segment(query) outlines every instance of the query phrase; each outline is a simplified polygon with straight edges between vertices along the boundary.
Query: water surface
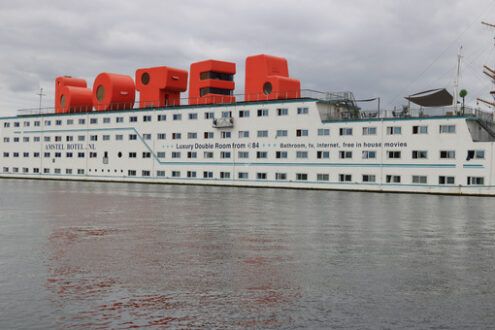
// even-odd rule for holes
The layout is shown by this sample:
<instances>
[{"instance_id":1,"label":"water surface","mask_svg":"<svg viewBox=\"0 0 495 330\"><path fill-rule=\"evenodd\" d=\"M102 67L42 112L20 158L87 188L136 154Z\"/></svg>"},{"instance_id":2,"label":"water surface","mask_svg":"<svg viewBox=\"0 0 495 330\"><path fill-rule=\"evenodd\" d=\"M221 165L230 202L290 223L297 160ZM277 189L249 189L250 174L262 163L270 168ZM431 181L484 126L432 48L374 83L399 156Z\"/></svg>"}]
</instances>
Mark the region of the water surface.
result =
<instances>
[{"instance_id":1,"label":"water surface","mask_svg":"<svg viewBox=\"0 0 495 330\"><path fill-rule=\"evenodd\" d=\"M426 195L188 186L13 180L0 180L0 329L89 327L130 328L141 326L192 328L283 328L402 329L406 328L463 329L492 328L495 323L495 198Z\"/></svg>"}]
</instances>

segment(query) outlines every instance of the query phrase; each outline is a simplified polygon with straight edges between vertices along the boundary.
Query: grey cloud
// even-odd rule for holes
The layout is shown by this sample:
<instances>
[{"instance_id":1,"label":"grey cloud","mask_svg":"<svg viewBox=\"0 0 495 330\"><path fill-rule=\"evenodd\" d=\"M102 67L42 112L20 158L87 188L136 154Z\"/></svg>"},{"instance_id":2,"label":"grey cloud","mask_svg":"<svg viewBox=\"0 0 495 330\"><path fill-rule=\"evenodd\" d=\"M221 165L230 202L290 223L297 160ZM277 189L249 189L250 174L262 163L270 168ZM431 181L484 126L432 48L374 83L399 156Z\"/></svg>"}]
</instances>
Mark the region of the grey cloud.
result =
<instances>
[{"instance_id":1,"label":"grey cloud","mask_svg":"<svg viewBox=\"0 0 495 330\"><path fill-rule=\"evenodd\" d=\"M229 60L237 63L236 92L242 94L245 56L266 53L288 58L291 76L301 79L302 87L326 91L351 90L359 98L381 96L384 104L391 107L403 103L402 96L427 88L441 86L452 87L457 48L462 42L465 53L465 61L492 42L493 33L483 30L479 22L494 10L494 0L472 0L468 6L461 0L413 1L384 0L371 2L363 0L345 1L141 1L52 1L41 4L37 1L1 1L0 6L0 84L3 96L0 101L0 113L11 114L19 107L38 107L37 89L43 87L47 95L44 101L45 107L53 105L54 79L58 76L67 74L87 79L90 86L98 73L105 71L133 75L136 68L163 65L187 69L192 62L210 58ZM486 94L490 87L475 69L481 70L483 56L471 62L470 70L463 71L462 86ZM419 74L438 57L425 74ZM487 96L470 93L471 101L477 96Z\"/></svg>"}]
</instances>

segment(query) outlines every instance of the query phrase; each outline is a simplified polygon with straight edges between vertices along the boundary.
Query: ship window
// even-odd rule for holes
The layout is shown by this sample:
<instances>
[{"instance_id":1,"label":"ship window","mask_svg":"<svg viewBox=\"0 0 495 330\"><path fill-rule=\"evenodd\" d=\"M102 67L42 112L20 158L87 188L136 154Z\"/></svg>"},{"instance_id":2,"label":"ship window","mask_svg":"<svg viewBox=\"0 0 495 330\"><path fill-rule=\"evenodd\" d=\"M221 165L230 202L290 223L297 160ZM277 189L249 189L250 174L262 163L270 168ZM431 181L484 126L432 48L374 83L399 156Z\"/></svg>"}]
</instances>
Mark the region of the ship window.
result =
<instances>
[{"instance_id":1,"label":"ship window","mask_svg":"<svg viewBox=\"0 0 495 330\"><path fill-rule=\"evenodd\" d=\"M40 173L39 168L33 168L33 173Z\"/></svg>"},{"instance_id":2,"label":"ship window","mask_svg":"<svg viewBox=\"0 0 495 330\"><path fill-rule=\"evenodd\" d=\"M198 114L196 113L189 113L189 116L188 116L190 120L197 120L198 118Z\"/></svg>"},{"instance_id":3,"label":"ship window","mask_svg":"<svg viewBox=\"0 0 495 330\"><path fill-rule=\"evenodd\" d=\"M157 155L157 157L161 159L164 158L165 158L166 153L164 152L158 152Z\"/></svg>"},{"instance_id":4,"label":"ship window","mask_svg":"<svg viewBox=\"0 0 495 330\"><path fill-rule=\"evenodd\" d=\"M200 80L205 80L209 79L218 80L229 81L233 81L233 74L227 73L218 72L214 71L208 71L206 72L201 72L200 75Z\"/></svg>"},{"instance_id":5,"label":"ship window","mask_svg":"<svg viewBox=\"0 0 495 330\"><path fill-rule=\"evenodd\" d=\"M362 182L376 182L376 176L374 175L369 174L365 174L363 175L362 176Z\"/></svg>"},{"instance_id":6,"label":"ship window","mask_svg":"<svg viewBox=\"0 0 495 330\"><path fill-rule=\"evenodd\" d=\"M400 135L401 133L401 127L399 126L391 126L387 127L387 134L390 135Z\"/></svg>"},{"instance_id":7,"label":"ship window","mask_svg":"<svg viewBox=\"0 0 495 330\"><path fill-rule=\"evenodd\" d=\"M214 137L214 133L212 132L204 132L204 138L207 139L212 139Z\"/></svg>"},{"instance_id":8,"label":"ship window","mask_svg":"<svg viewBox=\"0 0 495 330\"><path fill-rule=\"evenodd\" d=\"M62 156L61 152L56 152L55 154L55 158L61 158L61 154Z\"/></svg>"},{"instance_id":9,"label":"ship window","mask_svg":"<svg viewBox=\"0 0 495 330\"><path fill-rule=\"evenodd\" d=\"M248 173L246 172L238 172L238 179L248 179Z\"/></svg>"},{"instance_id":10,"label":"ship window","mask_svg":"<svg viewBox=\"0 0 495 330\"><path fill-rule=\"evenodd\" d=\"M25 121L24 123L24 127L29 127L30 126L30 122L29 121Z\"/></svg>"},{"instance_id":11,"label":"ship window","mask_svg":"<svg viewBox=\"0 0 495 330\"><path fill-rule=\"evenodd\" d=\"M258 130L257 133L257 137L268 137L268 130Z\"/></svg>"},{"instance_id":12,"label":"ship window","mask_svg":"<svg viewBox=\"0 0 495 330\"><path fill-rule=\"evenodd\" d=\"M386 183L400 183L401 179L401 177L397 175L386 175Z\"/></svg>"},{"instance_id":13,"label":"ship window","mask_svg":"<svg viewBox=\"0 0 495 330\"><path fill-rule=\"evenodd\" d=\"M214 112L205 112L204 117L205 115L205 119L214 119Z\"/></svg>"},{"instance_id":14,"label":"ship window","mask_svg":"<svg viewBox=\"0 0 495 330\"><path fill-rule=\"evenodd\" d=\"M339 134L340 136L351 135L353 134L353 129L351 128L340 128L339 130Z\"/></svg>"},{"instance_id":15,"label":"ship window","mask_svg":"<svg viewBox=\"0 0 495 330\"><path fill-rule=\"evenodd\" d=\"M151 153L149 152L143 152L142 154L142 158L151 158Z\"/></svg>"},{"instance_id":16,"label":"ship window","mask_svg":"<svg viewBox=\"0 0 495 330\"><path fill-rule=\"evenodd\" d=\"M3 167L3 171L4 173L8 173L9 172L9 168L7 167Z\"/></svg>"},{"instance_id":17,"label":"ship window","mask_svg":"<svg viewBox=\"0 0 495 330\"><path fill-rule=\"evenodd\" d=\"M157 139L160 140L165 140L166 138L166 133L157 133Z\"/></svg>"},{"instance_id":18,"label":"ship window","mask_svg":"<svg viewBox=\"0 0 495 330\"><path fill-rule=\"evenodd\" d=\"M137 122L137 116L130 116L129 118L129 122Z\"/></svg>"},{"instance_id":19,"label":"ship window","mask_svg":"<svg viewBox=\"0 0 495 330\"><path fill-rule=\"evenodd\" d=\"M190 139L197 139L197 133L195 132L188 132L187 136L189 140Z\"/></svg>"},{"instance_id":20,"label":"ship window","mask_svg":"<svg viewBox=\"0 0 495 330\"><path fill-rule=\"evenodd\" d=\"M65 173L68 174L72 174L72 169L66 169Z\"/></svg>"},{"instance_id":21,"label":"ship window","mask_svg":"<svg viewBox=\"0 0 495 330\"><path fill-rule=\"evenodd\" d=\"M287 180L287 174L285 173L275 173L275 179L278 180Z\"/></svg>"},{"instance_id":22,"label":"ship window","mask_svg":"<svg viewBox=\"0 0 495 330\"><path fill-rule=\"evenodd\" d=\"M231 132L229 131L222 131L221 134L221 138L231 138Z\"/></svg>"},{"instance_id":23,"label":"ship window","mask_svg":"<svg viewBox=\"0 0 495 330\"><path fill-rule=\"evenodd\" d=\"M20 137L19 139L19 137L14 137L13 140L14 143L19 142Z\"/></svg>"},{"instance_id":24,"label":"ship window","mask_svg":"<svg viewBox=\"0 0 495 330\"><path fill-rule=\"evenodd\" d=\"M278 108L277 111L277 115L280 116L284 116L288 115L288 109L286 108Z\"/></svg>"},{"instance_id":25,"label":"ship window","mask_svg":"<svg viewBox=\"0 0 495 330\"><path fill-rule=\"evenodd\" d=\"M376 127L363 127L363 135L376 135Z\"/></svg>"},{"instance_id":26,"label":"ship window","mask_svg":"<svg viewBox=\"0 0 495 330\"><path fill-rule=\"evenodd\" d=\"M85 157L85 153L83 152L79 152L78 154L78 158L84 158Z\"/></svg>"},{"instance_id":27,"label":"ship window","mask_svg":"<svg viewBox=\"0 0 495 330\"><path fill-rule=\"evenodd\" d=\"M4 152L3 155L3 157L7 158L8 156L9 158L9 153L8 152Z\"/></svg>"},{"instance_id":28,"label":"ship window","mask_svg":"<svg viewBox=\"0 0 495 330\"><path fill-rule=\"evenodd\" d=\"M412 178L412 183L422 184L426 184L427 182L427 176L413 175Z\"/></svg>"},{"instance_id":29,"label":"ship window","mask_svg":"<svg viewBox=\"0 0 495 330\"><path fill-rule=\"evenodd\" d=\"M426 159L427 157L427 151L418 151L414 150L413 152L412 150L412 158L415 159Z\"/></svg>"},{"instance_id":30,"label":"ship window","mask_svg":"<svg viewBox=\"0 0 495 330\"><path fill-rule=\"evenodd\" d=\"M223 179L229 179L230 177L230 172L220 172L220 178Z\"/></svg>"},{"instance_id":31,"label":"ship window","mask_svg":"<svg viewBox=\"0 0 495 330\"><path fill-rule=\"evenodd\" d=\"M129 140L137 140L137 135L135 134L129 134Z\"/></svg>"},{"instance_id":32,"label":"ship window","mask_svg":"<svg viewBox=\"0 0 495 330\"><path fill-rule=\"evenodd\" d=\"M351 182L352 180L352 175L350 174L339 174L339 181L342 182Z\"/></svg>"},{"instance_id":33,"label":"ship window","mask_svg":"<svg viewBox=\"0 0 495 330\"><path fill-rule=\"evenodd\" d=\"M197 152L189 151L187 154L187 158L193 159L197 158ZM227 157L230 158L230 157L231 156Z\"/></svg>"},{"instance_id":34,"label":"ship window","mask_svg":"<svg viewBox=\"0 0 495 330\"><path fill-rule=\"evenodd\" d=\"M83 125L85 124L85 119L79 119L78 122L78 124Z\"/></svg>"},{"instance_id":35,"label":"ship window","mask_svg":"<svg viewBox=\"0 0 495 330\"><path fill-rule=\"evenodd\" d=\"M187 171L187 177L190 178L196 178L196 171Z\"/></svg>"},{"instance_id":36,"label":"ship window","mask_svg":"<svg viewBox=\"0 0 495 330\"><path fill-rule=\"evenodd\" d=\"M40 137L39 136L35 136L34 138L33 136L33 141L36 142L40 142Z\"/></svg>"},{"instance_id":37,"label":"ship window","mask_svg":"<svg viewBox=\"0 0 495 330\"><path fill-rule=\"evenodd\" d=\"M73 157L73 153L71 152L67 152L66 155L67 158L72 158Z\"/></svg>"},{"instance_id":38,"label":"ship window","mask_svg":"<svg viewBox=\"0 0 495 330\"><path fill-rule=\"evenodd\" d=\"M84 175L84 169L78 169L77 172L77 174Z\"/></svg>"},{"instance_id":39,"label":"ship window","mask_svg":"<svg viewBox=\"0 0 495 330\"><path fill-rule=\"evenodd\" d=\"M116 135L115 136L115 140L119 141L123 140L123 135L122 134L118 134Z\"/></svg>"},{"instance_id":40,"label":"ship window","mask_svg":"<svg viewBox=\"0 0 495 330\"><path fill-rule=\"evenodd\" d=\"M240 158L244 159L249 158L249 152L245 151L239 151L238 154L238 158Z\"/></svg>"},{"instance_id":41,"label":"ship window","mask_svg":"<svg viewBox=\"0 0 495 330\"><path fill-rule=\"evenodd\" d=\"M308 114L309 110L307 107L298 107L297 110L297 114L299 115Z\"/></svg>"},{"instance_id":42,"label":"ship window","mask_svg":"<svg viewBox=\"0 0 495 330\"><path fill-rule=\"evenodd\" d=\"M329 151L317 151L317 158L320 159L328 159L329 157Z\"/></svg>"},{"instance_id":43,"label":"ship window","mask_svg":"<svg viewBox=\"0 0 495 330\"><path fill-rule=\"evenodd\" d=\"M212 87L203 87L205 88L200 88L200 97L202 97L208 94L226 95L228 96L232 95L233 91L229 89L216 88Z\"/></svg>"},{"instance_id":44,"label":"ship window","mask_svg":"<svg viewBox=\"0 0 495 330\"><path fill-rule=\"evenodd\" d=\"M220 154L220 158L224 159L229 158L231 157L231 153L229 152L222 151Z\"/></svg>"},{"instance_id":45,"label":"ship window","mask_svg":"<svg viewBox=\"0 0 495 330\"><path fill-rule=\"evenodd\" d=\"M308 152L306 151L297 151L296 154L296 158L303 159L309 158L308 157Z\"/></svg>"},{"instance_id":46,"label":"ship window","mask_svg":"<svg viewBox=\"0 0 495 330\"><path fill-rule=\"evenodd\" d=\"M329 174L325 174L319 173L317 175L317 181L329 181Z\"/></svg>"},{"instance_id":47,"label":"ship window","mask_svg":"<svg viewBox=\"0 0 495 330\"><path fill-rule=\"evenodd\" d=\"M276 154L276 158L279 159L283 159L287 158L287 151L277 151Z\"/></svg>"},{"instance_id":48,"label":"ship window","mask_svg":"<svg viewBox=\"0 0 495 330\"><path fill-rule=\"evenodd\" d=\"M91 135L90 137L90 141L97 141L98 140L98 136L96 135ZM56 140L57 142L57 138L56 136Z\"/></svg>"},{"instance_id":49,"label":"ship window","mask_svg":"<svg viewBox=\"0 0 495 330\"><path fill-rule=\"evenodd\" d=\"M213 178L213 172L209 171L204 171L203 174L203 178Z\"/></svg>"},{"instance_id":50,"label":"ship window","mask_svg":"<svg viewBox=\"0 0 495 330\"><path fill-rule=\"evenodd\" d=\"M223 118L231 118L232 116L232 112L230 111L222 111L221 116Z\"/></svg>"},{"instance_id":51,"label":"ship window","mask_svg":"<svg viewBox=\"0 0 495 330\"><path fill-rule=\"evenodd\" d=\"M240 110L239 112L239 116L240 118L249 117L250 111L248 110Z\"/></svg>"},{"instance_id":52,"label":"ship window","mask_svg":"<svg viewBox=\"0 0 495 330\"><path fill-rule=\"evenodd\" d=\"M455 159L455 151L440 151L440 158L443 159Z\"/></svg>"},{"instance_id":53,"label":"ship window","mask_svg":"<svg viewBox=\"0 0 495 330\"><path fill-rule=\"evenodd\" d=\"M10 138L6 137L4 137L4 143L8 143L10 140Z\"/></svg>"},{"instance_id":54,"label":"ship window","mask_svg":"<svg viewBox=\"0 0 495 330\"><path fill-rule=\"evenodd\" d=\"M69 125L73 125L74 122L73 119L67 119L66 124Z\"/></svg>"},{"instance_id":55,"label":"ship window","mask_svg":"<svg viewBox=\"0 0 495 330\"><path fill-rule=\"evenodd\" d=\"M256 176L258 180L266 180L267 178L267 173L262 172L258 172L257 174L256 172Z\"/></svg>"},{"instance_id":56,"label":"ship window","mask_svg":"<svg viewBox=\"0 0 495 330\"><path fill-rule=\"evenodd\" d=\"M50 152L45 152L44 155L45 158L50 158Z\"/></svg>"},{"instance_id":57,"label":"ship window","mask_svg":"<svg viewBox=\"0 0 495 330\"><path fill-rule=\"evenodd\" d=\"M46 126L50 126L51 125L51 121L49 120L45 120L44 126L45 125Z\"/></svg>"},{"instance_id":58,"label":"ship window","mask_svg":"<svg viewBox=\"0 0 495 330\"><path fill-rule=\"evenodd\" d=\"M288 131L286 130L277 130L276 132L276 136L279 137L287 137L288 135Z\"/></svg>"},{"instance_id":59,"label":"ship window","mask_svg":"<svg viewBox=\"0 0 495 330\"><path fill-rule=\"evenodd\" d=\"M387 153L387 157L390 159L400 159L401 157L401 151L388 151Z\"/></svg>"},{"instance_id":60,"label":"ship window","mask_svg":"<svg viewBox=\"0 0 495 330\"><path fill-rule=\"evenodd\" d=\"M468 150L468 152L466 160L468 161L471 159L485 159L485 154L484 150Z\"/></svg>"},{"instance_id":61,"label":"ship window","mask_svg":"<svg viewBox=\"0 0 495 330\"><path fill-rule=\"evenodd\" d=\"M73 140L73 136L66 136L66 142L72 142Z\"/></svg>"},{"instance_id":62,"label":"ship window","mask_svg":"<svg viewBox=\"0 0 495 330\"><path fill-rule=\"evenodd\" d=\"M428 132L428 126L413 126L412 131L413 134L427 134Z\"/></svg>"},{"instance_id":63,"label":"ship window","mask_svg":"<svg viewBox=\"0 0 495 330\"><path fill-rule=\"evenodd\" d=\"M362 154L362 158L365 159L375 159L376 157L376 151L363 151Z\"/></svg>"},{"instance_id":64,"label":"ship window","mask_svg":"<svg viewBox=\"0 0 495 330\"><path fill-rule=\"evenodd\" d=\"M296 132L296 136L299 137L304 136L308 136L308 130L301 129L297 129Z\"/></svg>"},{"instance_id":65,"label":"ship window","mask_svg":"<svg viewBox=\"0 0 495 330\"><path fill-rule=\"evenodd\" d=\"M330 134L330 129L318 129L318 136L329 136Z\"/></svg>"},{"instance_id":66,"label":"ship window","mask_svg":"<svg viewBox=\"0 0 495 330\"><path fill-rule=\"evenodd\" d=\"M181 153L179 152L172 152L172 158L179 158L181 157Z\"/></svg>"},{"instance_id":67,"label":"ship window","mask_svg":"<svg viewBox=\"0 0 495 330\"><path fill-rule=\"evenodd\" d=\"M181 133L177 133L179 132L175 133L172 133L172 138L173 140L177 139L181 139Z\"/></svg>"},{"instance_id":68,"label":"ship window","mask_svg":"<svg viewBox=\"0 0 495 330\"><path fill-rule=\"evenodd\" d=\"M209 159L213 158L214 155L213 152L209 151L205 151L204 153L204 157L205 159Z\"/></svg>"},{"instance_id":69,"label":"ship window","mask_svg":"<svg viewBox=\"0 0 495 330\"><path fill-rule=\"evenodd\" d=\"M147 133L148 134L143 134L143 139L146 140L151 140L151 134Z\"/></svg>"},{"instance_id":70,"label":"ship window","mask_svg":"<svg viewBox=\"0 0 495 330\"><path fill-rule=\"evenodd\" d=\"M456 128L455 125L440 125L439 130L441 134L444 133L454 133L456 132Z\"/></svg>"},{"instance_id":71,"label":"ship window","mask_svg":"<svg viewBox=\"0 0 495 330\"><path fill-rule=\"evenodd\" d=\"M34 158L39 158L40 157L40 153L38 152L34 152L33 155Z\"/></svg>"},{"instance_id":72,"label":"ship window","mask_svg":"<svg viewBox=\"0 0 495 330\"><path fill-rule=\"evenodd\" d=\"M62 120L56 120L55 123L57 126L61 126L62 124Z\"/></svg>"},{"instance_id":73,"label":"ship window","mask_svg":"<svg viewBox=\"0 0 495 330\"><path fill-rule=\"evenodd\" d=\"M128 176L136 176L136 170L128 170Z\"/></svg>"},{"instance_id":74,"label":"ship window","mask_svg":"<svg viewBox=\"0 0 495 330\"><path fill-rule=\"evenodd\" d=\"M137 157L137 153L135 152L129 152L129 158L136 158Z\"/></svg>"},{"instance_id":75,"label":"ship window","mask_svg":"<svg viewBox=\"0 0 495 330\"><path fill-rule=\"evenodd\" d=\"M91 118L90 120L90 124L97 124L98 122L97 118Z\"/></svg>"},{"instance_id":76,"label":"ship window","mask_svg":"<svg viewBox=\"0 0 495 330\"><path fill-rule=\"evenodd\" d=\"M477 177L471 176L467 178L467 185L484 185L484 177Z\"/></svg>"},{"instance_id":77,"label":"ship window","mask_svg":"<svg viewBox=\"0 0 495 330\"><path fill-rule=\"evenodd\" d=\"M348 159L352 158L352 151L340 151L339 154L339 158L344 159Z\"/></svg>"},{"instance_id":78,"label":"ship window","mask_svg":"<svg viewBox=\"0 0 495 330\"><path fill-rule=\"evenodd\" d=\"M142 176L145 177L149 177L151 174L149 170L142 170Z\"/></svg>"},{"instance_id":79,"label":"ship window","mask_svg":"<svg viewBox=\"0 0 495 330\"><path fill-rule=\"evenodd\" d=\"M258 109L257 112L257 116L259 117L268 116L268 109Z\"/></svg>"},{"instance_id":80,"label":"ship window","mask_svg":"<svg viewBox=\"0 0 495 330\"><path fill-rule=\"evenodd\" d=\"M103 123L106 124L110 123L111 121L112 120L108 117L104 117L106 118L103 118Z\"/></svg>"},{"instance_id":81,"label":"ship window","mask_svg":"<svg viewBox=\"0 0 495 330\"><path fill-rule=\"evenodd\" d=\"M10 123L8 122L4 122L4 128L9 128L10 127Z\"/></svg>"},{"instance_id":82,"label":"ship window","mask_svg":"<svg viewBox=\"0 0 495 330\"><path fill-rule=\"evenodd\" d=\"M143 122L151 122L152 120L152 119L151 115L143 115Z\"/></svg>"},{"instance_id":83,"label":"ship window","mask_svg":"<svg viewBox=\"0 0 495 330\"><path fill-rule=\"evenodd\" d=\"M110 139L110 135L103 135L102 138L103 141L109 141Z\"/></svg>"},{"instance_id":84,"label":"ship window","mask_svg":"<svg viewBox=\"0 0 495 330\"><path fill-rule=\"evenodd\" d=\"M54 171L55 174L61 174L61 169L59 168L55 168Z\"/></svg>"},{"instance_id":85,"label":"ship window","mask_svg":"<svg viewBox=\"0 0 495 330\"><path fill-rule=\"evenodd\" d=\"M182 120L182 115L180 114L173 114L173 120L177 120L176 121Z\"/></svg>"},{"instance_id":86,"label":"ship window","mask_svg":"<svg viewBox=\"0 0 495 330\"><path fill-rule=\"evenodd\" d=\"M165 175L165 171L161 170L157 170L157 176L162 177L166 176Z\"/></svg>"},{"instance_id":87,"label":"ship window","mask_svg":"<svg viewBox=\"0 0 495 330\"><path fill-rule=\"evenodd\" d=\"M23 137L23 142L29 142L30 138L28 137Z\"/></svg>"},{"instance_id":88,"label":"ship window","mask_svg":"<svg viewBox=\"0 0 495 330\"><path fill-rule=\"evenodd\" d=\"M20 123L18 122L14 122L14 127L20 127ZM49 121L48 120L48 122L49 122Z\"/></svg>"},{"instance_id":89,"label":"ship window","mask_svg":"<svg viewBox=\"0 0 495 330\"><path fill-rule=\"evenodd\" d=\"M443 184L441 185L448 184L455 184L455 177L451 176L439 176L439 184Z\"/></svg>"},{"instance_id":90,"label":"ship window","mask_svg":"<svg viewBox=\"0 0 495 330\"><path fill-rule=\"evenodd\" d=\"M258 159L262 159L267 158L267 152L265 151L258 151L256 154Z\"/></svg>"},{"instance_id":91,"label":"ship window","mask_svg":"<svg viewBox=\"0 0 495 330\"><path fill-rule=\"evenodd\" d=\"M29 153L28 152L24 152L23 155L23 157L29 157Z\"/></svg>"},{"instance_id":92,"label":"ship window","mask_svg":"<svg viewBox=\"0 0 495 330\"><path fill-rule=\"evenodd\" d=\"M163 115L158 115L157 117L158 121L166 121L166 115L162 114Z\"/></svg>"},{"instance_id":93,"label":"ship window","mask_svg":"<svg viewBox=\"0 0 495 330\"><path fill-rule=\"evenodd\" d=\"M239 131L239 138L249 138L249 131Z\"/></svg>"}]
</instances>

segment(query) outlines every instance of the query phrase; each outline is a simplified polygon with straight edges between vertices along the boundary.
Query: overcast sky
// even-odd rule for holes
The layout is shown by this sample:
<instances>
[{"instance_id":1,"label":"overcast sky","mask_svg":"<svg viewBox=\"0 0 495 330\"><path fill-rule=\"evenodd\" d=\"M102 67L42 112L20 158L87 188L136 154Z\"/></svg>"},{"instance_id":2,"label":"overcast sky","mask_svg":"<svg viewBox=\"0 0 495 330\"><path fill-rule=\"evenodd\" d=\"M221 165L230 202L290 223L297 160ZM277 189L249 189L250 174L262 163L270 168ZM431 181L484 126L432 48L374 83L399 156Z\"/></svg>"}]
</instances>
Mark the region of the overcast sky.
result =
<instances>
[{"instance_id":1,"label":"overcast sky","mask_svg":"<svg viewBox=\"0 0 495 330\"><path fill-rule=\"evenodd\" d=\"M301 88L325 91L353 91L356 98L381 97L383 106L389 108L406 104L403 96L430 88L441 87L453 88L458 46L463 45L463 60L460 87L467 89L469 103L477 97L489 98L490 83L481 73L483 64L495 65L494 29L490 30L480 24L481 19L495 24L495 0L405 0L253 1L198 1L178 0L128 1L124 0L86 1L58 0L45 1L1 0L0 8L0 115L12 115L19 108L37 108L39 103L38 91L44 89L43 107L54 107L54 78L63 75L85 78L91 88L94 78L101 72L127 74L133 77L137 68L165 65L188 70L191 63L207 59L227 60L237 63L236 93L244 93L244 63L247 56L263 53L288 58L290 76L301 80Z\"/></svg>"}]
</instances>

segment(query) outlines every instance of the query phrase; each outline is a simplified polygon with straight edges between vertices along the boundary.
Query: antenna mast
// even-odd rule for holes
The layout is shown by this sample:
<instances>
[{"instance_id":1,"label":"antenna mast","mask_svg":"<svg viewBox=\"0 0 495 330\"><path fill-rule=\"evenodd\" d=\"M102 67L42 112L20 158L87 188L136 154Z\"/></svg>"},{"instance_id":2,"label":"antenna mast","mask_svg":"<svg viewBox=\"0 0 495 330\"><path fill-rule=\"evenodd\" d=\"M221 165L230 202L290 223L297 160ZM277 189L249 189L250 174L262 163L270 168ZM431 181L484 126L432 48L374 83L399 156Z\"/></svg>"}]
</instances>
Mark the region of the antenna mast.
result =
<instances>
[{"instance_id":1,"label":"antenna mast","mask_svg":"<svg viewBox=\"0 0 495 330\"><path fill-rule=\"evenodd\" d=\"M41 115L41 113L42 97L47 95L43 94L43 88L40 88L40 90L38 94L35 95L39 95L40 99L39 104L39 112Z\"/></svg>"},{"instance_id":2,"label":"antenna mast","mask_svg":"<svg viewBox=\"0 0 495 330\"><path fill-rule=\"evenodd\" d=\"M453 101L454 113L457 113L458 93L459 74L460 72L460 64L462 56L461 57L462 46L463 45L461 45L458 52L457 59L456 75L455 79L454 90Z\"/></svg>"}]
</instances>

